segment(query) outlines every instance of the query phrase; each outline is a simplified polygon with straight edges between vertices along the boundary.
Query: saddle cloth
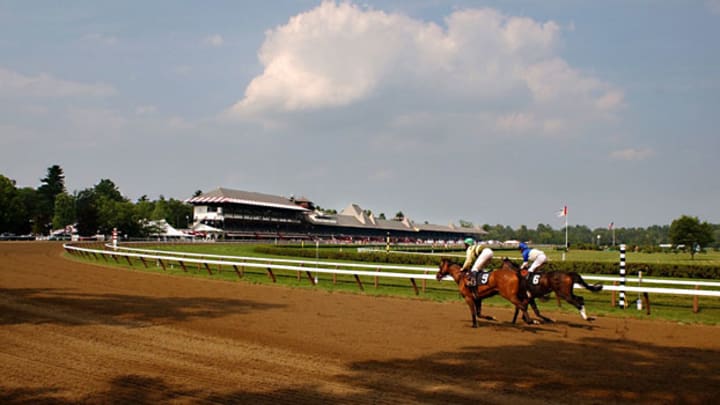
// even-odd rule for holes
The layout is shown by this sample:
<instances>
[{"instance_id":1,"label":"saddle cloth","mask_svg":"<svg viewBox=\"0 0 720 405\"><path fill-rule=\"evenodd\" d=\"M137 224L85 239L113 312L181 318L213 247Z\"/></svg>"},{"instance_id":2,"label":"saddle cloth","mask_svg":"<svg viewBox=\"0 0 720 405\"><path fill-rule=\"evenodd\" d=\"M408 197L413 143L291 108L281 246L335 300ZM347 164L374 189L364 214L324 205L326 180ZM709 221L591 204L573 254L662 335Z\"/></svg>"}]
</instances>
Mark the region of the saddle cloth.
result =
<instances>
[{"instance_id":1,"label":"saddle cloth","mask_svg":"<svg viewBox=\"0 0 720 405\"><path fill-rule=\"evenodd\" d=\"M489 280L489 276L491 272L485 271L471 272L473 271L467 271L466 276L466 280L468 281L468 285L470 286L487 285Z\"/></svg>"},{"instance_id":2,"label":"saddle cloth","mask_svg":"<svg viewBox=\"0 0 720 405\"><path fill-rule=\"evenodd\" d=\"M521 273L525 278L531 286L536 286L539 284L541 277L543 273L542 271L536 271L532 273L528 272L527 269L522 269Z\"/></svg>"}]
</instances>

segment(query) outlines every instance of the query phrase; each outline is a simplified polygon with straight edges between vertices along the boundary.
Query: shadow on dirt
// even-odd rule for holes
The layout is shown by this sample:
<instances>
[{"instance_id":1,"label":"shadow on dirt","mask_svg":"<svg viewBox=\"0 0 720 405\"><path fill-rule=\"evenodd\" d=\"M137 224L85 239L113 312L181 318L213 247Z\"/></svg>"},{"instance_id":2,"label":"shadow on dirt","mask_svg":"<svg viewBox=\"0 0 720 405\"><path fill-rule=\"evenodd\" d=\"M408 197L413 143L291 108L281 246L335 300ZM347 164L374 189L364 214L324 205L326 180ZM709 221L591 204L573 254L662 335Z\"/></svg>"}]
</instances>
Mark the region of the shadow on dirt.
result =
<instances>
[{"instance_id":1,"label":"shadow on dirt","mask_svg":"<svg viewBox=\"0 0 720 405\"><path fill-rule=\"evenodd\" d=\"M72 402L103 403L107 402L160 403L168 402L273 403L313 404L320 403L532 403L716 403L720 395L720 351L687 348L670 348L647 344L640 346L620 340L590 338L576 344L561 340L542 340L532 346L511 344L501 347L468 346L452 352L439 352L417 358L349 363L347 373L334 376L329 383L347 387L345 394L328 391L321 381L302 383L304 376L298 375L295 381L300 387L270 390L260 384L247 391L216 392L206 384L198 387L190 381L182 386L176 386L157 376L123 375L110 380L108 390ZM42 389L4 389L0 387L0 403L66 403L57 387Z\"/></svg>"},{"instance_id":2,"label":"shadow on dirt","mask_svg":"<svg viewBox=\"0 0 720 405\"><path fill-rule=\"evenodd\" d=\"M170 322L201 318L213 318L226 315L260 311L284 306L255 302L246 300L203 297L149 297L137 295L107 294L89 294L57 289L0 289L0 325L8 325L28 323L36 324L49 323L68 325L102 324L125 325L136 327L151 324L155 325Z\"/></svg>"}]
</instances>

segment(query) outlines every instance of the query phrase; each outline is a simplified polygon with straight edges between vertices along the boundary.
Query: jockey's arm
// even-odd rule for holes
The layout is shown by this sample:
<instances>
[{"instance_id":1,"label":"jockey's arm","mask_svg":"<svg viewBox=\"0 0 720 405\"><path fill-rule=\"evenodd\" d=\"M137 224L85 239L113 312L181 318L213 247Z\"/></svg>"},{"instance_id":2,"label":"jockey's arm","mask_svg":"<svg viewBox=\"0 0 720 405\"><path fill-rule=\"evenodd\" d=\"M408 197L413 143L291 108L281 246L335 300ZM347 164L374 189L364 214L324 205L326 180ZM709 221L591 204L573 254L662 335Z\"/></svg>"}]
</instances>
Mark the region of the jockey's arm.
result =
<instances>
[{"instance_id":1,"label":"jockey's arm","mask_svg":"<svg viewBox=\"0 0 720 405\"><path fill-rule=\"evenodd\" d=\"M528 263L530 259L529 257L530 255L530 249L524 249L522 253L523 262L521 266L521 269L524 269L528 267Z\"/></svg>"},{"instance_id":2,"label":"jockey's arm","mask_svg":"<svg viewBox=\"0 0 720 405\"><path fill-rule=\"evenodd\" d=\"M473 247L472 246L467 249L466 254L466 259L462 267L463 272L464 271L470 269L474 262L475 256Z\"/></svg>"}]
</instances>

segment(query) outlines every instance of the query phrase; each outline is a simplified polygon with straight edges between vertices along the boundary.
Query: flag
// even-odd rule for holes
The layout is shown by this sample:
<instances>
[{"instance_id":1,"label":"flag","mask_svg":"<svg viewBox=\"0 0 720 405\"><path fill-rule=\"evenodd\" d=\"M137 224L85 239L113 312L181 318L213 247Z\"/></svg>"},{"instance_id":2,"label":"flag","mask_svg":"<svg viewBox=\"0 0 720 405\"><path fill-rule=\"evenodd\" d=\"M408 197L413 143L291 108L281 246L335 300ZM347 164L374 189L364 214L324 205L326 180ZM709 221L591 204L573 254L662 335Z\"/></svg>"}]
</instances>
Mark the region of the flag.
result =
<instances>
[{"instance_id":1,"label":"flag","mask_svg":"<svg viewBox=\"0 0 720 405\"><path fill-rule=\"evenodd\" d=\"M614 226L614 222L610 222L610 224L608 226L608 230L612 230Z\"/></svg>"},{"instance_id":2,"label":"flag","mask_svg":"<svg viewBox=\"0 0 720 405\"><path fill-rule=\"evenodd\" d=\"M557 213L557 216L560 217L566 217L568 213L568 209L567 206L564 206L562 210Z\"/></svg>"}]
</instances>

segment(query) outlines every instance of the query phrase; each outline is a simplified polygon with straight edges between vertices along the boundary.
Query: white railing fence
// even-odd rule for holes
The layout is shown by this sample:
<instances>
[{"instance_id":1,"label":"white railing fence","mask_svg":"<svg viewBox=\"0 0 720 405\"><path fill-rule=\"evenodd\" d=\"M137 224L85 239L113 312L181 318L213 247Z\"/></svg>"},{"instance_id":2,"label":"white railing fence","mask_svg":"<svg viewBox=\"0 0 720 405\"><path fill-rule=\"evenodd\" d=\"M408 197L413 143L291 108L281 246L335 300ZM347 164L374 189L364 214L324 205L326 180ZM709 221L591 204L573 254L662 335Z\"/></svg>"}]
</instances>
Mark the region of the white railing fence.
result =
<instances>
[{"instance_id":1,"label":"white railing fence","mask_svg":"<svg viewBox=\"0 0 720 405\"><path fill-rule=\"evenodd\" d=\"M147 267L148 261L164 268L167 263L177 263L187 272L187 264L195 264L199 269L204 268L212 275L211 266L230 266L241 278L245 268L264 269L275 282L276 278L274 271L296 272L299 280L301 273L306 274L311 283L318 284L317 274L332 275L334 284L338 275L353 276L360 289L364 290L363 283L359 277L372 277L377 288L380 278L408 279L411 283L417 295L420 291L415 280L422 281L421 291L425 292L428 280L435 280L438 267L390 265L338 262L319 260L302 260L220 255L159 250L107 245L100 249L85 247L80 244L65 244L64 247L69 253L106 258L111 257L116 261L121 257L126 259L131 266L130 258L138 260ZM643 293L646 300L646 307L649 307L647 293L691 296L695 299L693 311L697 311L697 298L701 296L706 297L720 297L720 282L700 280L673 280L657 278L626 277L626 286L615 285L620 282L620 277L583 275L584 280L605 282L603 290L613 292L612 303L616 301L613 293L621 291ZM686 286L691 288L648 287L643 284ZM583 288L576 284L574 288ZM446 280L452 279L447 275Z\"/></svg>"}]
</instances>

